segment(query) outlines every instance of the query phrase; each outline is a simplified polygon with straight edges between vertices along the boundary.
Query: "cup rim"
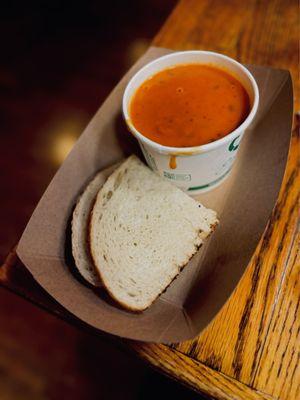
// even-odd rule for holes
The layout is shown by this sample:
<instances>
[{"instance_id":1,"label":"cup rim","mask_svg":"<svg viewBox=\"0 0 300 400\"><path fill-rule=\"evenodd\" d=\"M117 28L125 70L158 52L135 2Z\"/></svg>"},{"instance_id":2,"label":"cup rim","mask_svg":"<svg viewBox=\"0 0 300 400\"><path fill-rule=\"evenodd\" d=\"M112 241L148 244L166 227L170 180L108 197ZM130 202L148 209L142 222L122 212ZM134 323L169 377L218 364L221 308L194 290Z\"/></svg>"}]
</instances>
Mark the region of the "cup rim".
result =
<instances>
[{"instance_id":1,"label":"cup rim","mask_svg":"<svg viewBox=\"0 0 300 400\"><path fill-rule=\"evenodd\" d=\"M129 129L137 139L160 152L185 155L186 154L194 154L211 151L229 142L245 131L252 121L257 111L259 102L259 92L257 84L251 72L242 64L230 57L216 52L199 50L188 50L184 51L174 52L157 58L148 63L138 70L129 81L126 86L123 96L122 105L123 116ZM246 119L234 130L225 136L210 143L197 146L187 147L176 147L163 145L148 138L138 131L131 122L128 109L130 102L130 98L128 98L128 92L131 86L140 74L154 64L156 64L165 59L183 55L200 54L200 53L206 55L213 55L230 62L235 65L243 71L249 80L253 90L254 94L253 102L251 110Z\"/></svg>"}]
</instances>

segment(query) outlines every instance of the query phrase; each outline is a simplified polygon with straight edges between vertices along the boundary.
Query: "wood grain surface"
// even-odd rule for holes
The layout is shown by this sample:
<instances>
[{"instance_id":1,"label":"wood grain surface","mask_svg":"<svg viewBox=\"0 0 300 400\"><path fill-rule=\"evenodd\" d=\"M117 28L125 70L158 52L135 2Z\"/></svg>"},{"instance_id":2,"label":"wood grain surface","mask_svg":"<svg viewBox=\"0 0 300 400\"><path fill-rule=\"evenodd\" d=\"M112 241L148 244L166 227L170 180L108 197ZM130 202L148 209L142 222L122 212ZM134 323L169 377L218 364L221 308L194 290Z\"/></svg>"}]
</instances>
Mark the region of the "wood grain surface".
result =
<instances>
[{"instance_id":1,"label":"wood grain surface","mask_svg":"<svg viewBox=\"0 0 300 400\"><path fill-rule=\"evenodd\" d=\"M214 371L219 372L218 377L225 384L224 375L260 392L253 394L253 398L262 397L261 393L282 399L296 399L300 397L299 388L300 379L299 356L299 285L296 280L299 275L299 264L296 235L299 218L299 125L295 124L288 163L278 202L262 239L240 283L229 300L208 328L195 340L172 345L169 351L166 346L132 344L136 351L152 363L158 365L170 374L218 398L247 398L246 392L240 395L236 389L234 397L227 392L227 397L221 393L211 393L203 387L210 379L202 376L201 383L195 381L191 382L185 374L187 369L192 374L196 374L197 367L190 363L190 359L197 361ZM298 46L297 5L296 1L275 0L271 1L206 1L186 0L180 2L154 40L154 45L176 49L200 49L221 52L235 58L244 63L267 65L290 70L293 78L295 97L295 109L299 108L299 83L297 79L298 63ZM168 356L173 358L173 365L164 361ZM184 356L179 362L175 360L179 353ZM210 388L215 385L211 381Z\"/></svg>"},{"instance_id":2,"label":"wood grain surface","mask_svg":"<svg viewBox=\"0 0 300 400\"><path fill-rule=\"evenodd\" d=\"M253 388L259 392L253 394L253 398L263 398L263 394L277 399L299 399L300 370L299 365L299 333L300 329L299 308L299 277L300 269L297 234L297 223L299 219L299 210L298 206L300 181L299 176L299 155L296 150L300 142L295 130L288 165L278 203L273 212L264 235L240 283L228 301L211 324L194 340L171 345L170 349L165 345L130 344L144 358L154 363L153 351L157 356L156 364L170 374L207 393L204 386L211 381L206 375L201 377L201 384L185 374L200 374L198 364L191 364L189 360L197 361L216 372L221 385L226 377L244 384L243 388ZM220 393L214 393L214 397L222 399L232 398L245 399L250 394L234 392L236 397L227 397ZM170 356L179 353L183 355L179 364L175 362L171 364L164 361ZM211 388L216 384L211 382Z\"/></svg>"},{"instance_id":3,"label":"wood grain surface","mask_svg":"<svg viewBox=\"0 0 300 400\"><path fill-rule=\"evenodd\" d=\"M300 380L299 355L299 272L300 267L298 247L299 197L300 180L299 173L299 125L295 123L287 167L279 198L264 234L240 283L228 301L211 324L194 340L168 346L125 341L128 347L156 368L191 387L217 399L271 399L294 400L300 398L299 386ZM296 0L247 1L233 0L184 0L179 3L154 40L153 45L175 49L203 49L221 52L235 58L244 63L258 64L288 69L292 72L295 92L295 109L299 109L299 84L297 80L298 60L298 9ZM77 322L35 284L34 285L13 252L0 270L0 283L59 316L72 322Z\"/></svg>"}]
</instances>

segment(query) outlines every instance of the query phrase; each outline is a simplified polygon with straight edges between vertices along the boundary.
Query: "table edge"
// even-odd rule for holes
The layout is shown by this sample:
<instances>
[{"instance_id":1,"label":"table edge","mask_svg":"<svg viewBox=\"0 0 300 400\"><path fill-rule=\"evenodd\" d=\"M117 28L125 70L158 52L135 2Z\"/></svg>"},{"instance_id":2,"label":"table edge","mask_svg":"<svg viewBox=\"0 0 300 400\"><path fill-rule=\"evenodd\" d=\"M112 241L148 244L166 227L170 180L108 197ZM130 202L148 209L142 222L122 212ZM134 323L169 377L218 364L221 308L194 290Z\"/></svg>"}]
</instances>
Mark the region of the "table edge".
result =
<instances>
[{"instance_id":1,"label":"table edge","mask_svg":"<svg viewBox=\"0 0 300 400\"><path fill-rule=\"evenodd\" d=\"M163 373L169 377L185 385L191 389L219 400L250 400L275 400L275 398L269 394L262 392L247 385L221 372L215 370L207 366L203 363L190 357L179 351L162 344L147 344L127 341L126 343L130 348L131 351L153 368ZM179 377L178 373L179 368L182 372Z\"/></svg>"}]
</instances>

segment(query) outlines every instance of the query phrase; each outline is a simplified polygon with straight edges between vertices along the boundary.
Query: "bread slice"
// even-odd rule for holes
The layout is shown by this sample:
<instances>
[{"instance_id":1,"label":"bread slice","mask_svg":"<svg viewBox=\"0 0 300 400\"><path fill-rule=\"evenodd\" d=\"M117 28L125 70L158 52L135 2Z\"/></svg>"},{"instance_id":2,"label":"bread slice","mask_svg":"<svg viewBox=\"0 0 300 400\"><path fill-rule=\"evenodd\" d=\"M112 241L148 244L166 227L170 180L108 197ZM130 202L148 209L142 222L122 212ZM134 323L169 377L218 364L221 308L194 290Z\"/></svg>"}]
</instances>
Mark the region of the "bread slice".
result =
<instances>
[{"instance_id":1,"label":"bread slice","mask_svg":"<svg viewBox=\"0 0 300 400\"><path fill-rule=\"evenodd\" d=\"M87 186L78 201L74 210L72 218L72 235L71 239L72 243L72 252L77 270L78 270L82 277L89 283L94 286L102 286L100 277L95 268L90 253L88 242L88 230L90 215L97 194L99 190L103 185L110 174L116 169L119 164L118 163L98 173Z\"/></svg>"},{"instance_id":2,"label":"bread slice","mask_svg":"<svg viewBox=\"0 0 300 400\"><path fill-rule=\"evenodd\" d=\"M168 182L164 180L148 168L136 156L131 156L110 176L98 193L90 219L90 249L94 264L106 289L115 300L128 310L141 311L149 307L156 298L164 291L202 244L205 238L212 232L218 221L215 212L205 207Z\"/></svg>"}]
</instances>

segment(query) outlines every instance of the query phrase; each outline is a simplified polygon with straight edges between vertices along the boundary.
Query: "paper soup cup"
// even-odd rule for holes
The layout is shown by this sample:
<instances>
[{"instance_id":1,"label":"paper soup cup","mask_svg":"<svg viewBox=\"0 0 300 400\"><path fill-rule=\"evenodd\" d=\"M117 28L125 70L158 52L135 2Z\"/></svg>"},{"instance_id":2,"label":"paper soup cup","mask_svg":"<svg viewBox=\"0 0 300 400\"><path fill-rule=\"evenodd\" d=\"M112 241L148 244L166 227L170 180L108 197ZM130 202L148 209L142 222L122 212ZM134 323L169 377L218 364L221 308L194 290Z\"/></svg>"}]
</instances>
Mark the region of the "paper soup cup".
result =
<instances>
[{"instance_id":1,"label":"paper soup cup","mask_svg":"<svg viewBox=\"0 0 300 400\"><path fill-rule=\"evenodd\" d=\"M259 93L257 85L252 75L243 65L228 57L217 53L205 51L184 51L170 54L159 58L149 63L137 72L128 83L123 98L123 114L129 129L137 139L149 166L162 176L190 194L195 195L212 189L223 182L228 175L236 157L239 145L245 131L252 121L257 111L259 100ZM146 137L133 126L130 117L130 102L137 89L149 78L160 71L178 65L191 63L210 64L227 71L239 80L248 92L251 106L250 113L240 126L224 137L208 144L192 147L175 147L165 146L153 141Z\"/></svg>"}]
</instances>

